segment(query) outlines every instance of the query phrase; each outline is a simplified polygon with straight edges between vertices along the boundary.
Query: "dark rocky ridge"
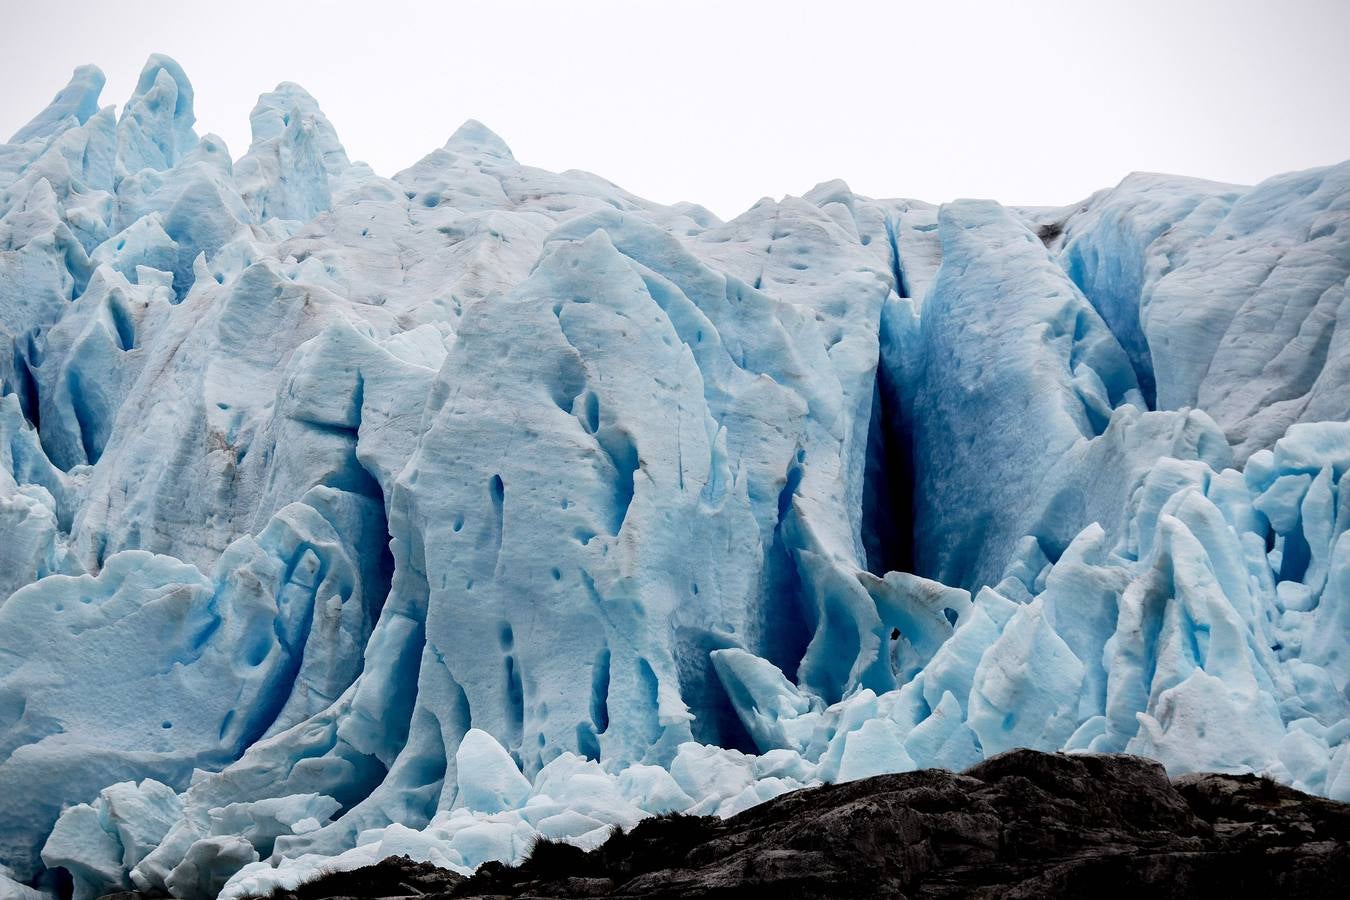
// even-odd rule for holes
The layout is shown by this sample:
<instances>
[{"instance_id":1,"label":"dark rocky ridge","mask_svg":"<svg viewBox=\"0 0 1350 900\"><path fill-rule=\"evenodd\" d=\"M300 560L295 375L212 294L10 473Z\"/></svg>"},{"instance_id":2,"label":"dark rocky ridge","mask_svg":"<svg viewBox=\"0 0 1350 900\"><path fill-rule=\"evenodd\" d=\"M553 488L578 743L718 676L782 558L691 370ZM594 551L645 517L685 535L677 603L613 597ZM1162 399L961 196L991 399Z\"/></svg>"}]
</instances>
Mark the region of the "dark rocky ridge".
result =
<instances>
[{"instance_id":1,"label":"dark rocky ridge","mask_svg":"<svg viewBox=\"0 0 1350 900\"><path fill-rule=\"evenodd\" d=\"M340 898L602 897L633 898L713 897L1086 898L1142 895L1153 898L1346 897L1350 888L1350 805L1309 796L1254 776L1194 775L1170 782L1158 763L1131 756L1067 755L1018 750L989 759L960 775L933 769L795 791L728 819L675 816L647 820L592 852L544 841L520 867L485 864L471 879L400 857L356 871L331 874L292 891L276 893L273 900Z\"/></svg>"}]
</instances>

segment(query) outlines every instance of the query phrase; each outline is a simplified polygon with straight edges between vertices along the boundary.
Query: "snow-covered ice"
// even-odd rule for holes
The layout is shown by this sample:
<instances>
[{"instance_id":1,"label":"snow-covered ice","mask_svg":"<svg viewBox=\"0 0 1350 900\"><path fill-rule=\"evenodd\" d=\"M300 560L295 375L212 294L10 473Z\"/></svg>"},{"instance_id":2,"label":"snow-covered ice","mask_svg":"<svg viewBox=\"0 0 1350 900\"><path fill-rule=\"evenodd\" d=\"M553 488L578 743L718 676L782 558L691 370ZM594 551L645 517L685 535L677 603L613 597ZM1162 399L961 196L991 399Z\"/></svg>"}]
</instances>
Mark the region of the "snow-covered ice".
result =
<instances>
[{"instance_id":1,"label":"snow-covered ice","mask_svg":"<svg viewBox=\"0 0 1350 900\"><path fill-rule=\"evenodd\" d=\"M0 896L31 900L57 890L61 869L80 900L121 888L234 898L399 853L457 869L521 857L539 835L590 847L647 816L674 811L727 816L801 786L935 765L957 770L1010 747L1146 754L1179 772L1257 771L1312 793L1350 796L1350 163L1276 177L1254 188L1139 174L1068 209L1009 209L990 201L868 200L835 181L722 221L695 204L650 204L591 174L531 169L477 121L392 179L350 159L316 100L290 82L260 97L243 157L195 129L192 85L175 61L153 56L121 111L98 105L104 75L87 66L0 153Z\"/></svg>"}]
</instances>

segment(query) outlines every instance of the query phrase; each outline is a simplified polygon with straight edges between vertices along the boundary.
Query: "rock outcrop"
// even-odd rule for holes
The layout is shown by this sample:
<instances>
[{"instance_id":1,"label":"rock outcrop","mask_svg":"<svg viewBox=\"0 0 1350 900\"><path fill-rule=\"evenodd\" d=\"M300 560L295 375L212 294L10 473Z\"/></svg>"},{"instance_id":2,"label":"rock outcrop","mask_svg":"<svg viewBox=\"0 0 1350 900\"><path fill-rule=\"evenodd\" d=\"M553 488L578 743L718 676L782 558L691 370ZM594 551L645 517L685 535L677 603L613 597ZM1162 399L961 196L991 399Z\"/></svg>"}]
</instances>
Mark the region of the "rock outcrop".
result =
<instances>
[{"instance_id":1,"label":"rock outcrop","mask_svg":"<svg viewBox=\"0 0 1350 900\"><path fill-rule=\"evenodd\" d=\"M648 819L589 853L563 843L541 842L519 867L488 863L470 878L401 857L362 869L329 875L291 891L274 893L272 900L323 900L327 898L615 897L620 898L749 897L1031 898L1145 896L1158 898L1339 897L1350 882L1350 805L1310 796L1253 775L1201 774L1169 781L1161 765L1126 755L1072 755L1016 750L989 759L960 774L932 769L805 789L780 797L726 820L678 815Z\"/></svg>"}]
</instances>

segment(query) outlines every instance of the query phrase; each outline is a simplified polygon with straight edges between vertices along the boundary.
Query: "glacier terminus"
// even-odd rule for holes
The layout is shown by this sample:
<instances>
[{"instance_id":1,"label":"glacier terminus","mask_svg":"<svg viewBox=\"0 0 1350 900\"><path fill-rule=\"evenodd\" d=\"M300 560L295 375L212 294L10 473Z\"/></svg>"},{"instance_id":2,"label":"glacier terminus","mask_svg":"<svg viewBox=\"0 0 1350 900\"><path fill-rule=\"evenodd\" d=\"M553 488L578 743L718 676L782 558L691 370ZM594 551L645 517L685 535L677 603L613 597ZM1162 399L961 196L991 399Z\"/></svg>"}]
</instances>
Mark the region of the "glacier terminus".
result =
<instances>
[{"instance_id":1,"label":"glacier terminus","mask_svg":"<svg viewBox=\"0 0 1350 900\"><path fill-rule=\"evenodd\" d=\"M104 74L87 66L0 153L0 896L27 899L128 890L235 899L400 854L466 872L488 860L519 861L539 835L589 847L653 814L730 814L807 785L936 766L958 771L1009 748L1139 754L1182 772L1253 772L1334 800L1350 798L1350 161L1243 186L1140 173L1065 209L866 199L836 180L723 221L696 204L651 204L587 172L532 169L477 121L392 178L350 159L314 97L289 82L258 98L244 155L195 130L193 86L172 58L152 56L122 109L100 105Z\"/></svg>"}]
</instances>

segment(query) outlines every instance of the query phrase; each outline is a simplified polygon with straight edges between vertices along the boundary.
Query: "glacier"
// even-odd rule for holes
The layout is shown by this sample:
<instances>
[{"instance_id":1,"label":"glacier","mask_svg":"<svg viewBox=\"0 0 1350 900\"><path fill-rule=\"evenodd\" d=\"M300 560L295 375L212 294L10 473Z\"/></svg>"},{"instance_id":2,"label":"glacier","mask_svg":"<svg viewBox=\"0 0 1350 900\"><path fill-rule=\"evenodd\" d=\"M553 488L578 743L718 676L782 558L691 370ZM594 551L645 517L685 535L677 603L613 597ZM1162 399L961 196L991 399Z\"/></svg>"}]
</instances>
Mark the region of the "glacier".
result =
<instances>
[{"instance_id":1,"label":"glacier","mask_svg":"<svg viewBox=\"0 0 1350 900\"><path fill-rule=\"evenodd\" d=\"M932 766L958 770L1011 747L1149 755L1172 772L1259 772L1303 790L1350 801L1350 162L1276 177L1252 188L1140 173L1069 208L1007 208L991 201L868 200L835 180L722 221L701 206L651 204L589 173L532 169L477 121L392 179L350 159L314 97L289 82L259 97L243 157L195 129L192 84L174 60L155 55L121 110L99 104L105 76L88 65L0 153L0 897L88 897L131 888L188 898L239 897L401 853L456 869L521 858L539 835L588 847L647 816L676 811L727 816L801 786Z\"/></svg>"}]
</instances>

